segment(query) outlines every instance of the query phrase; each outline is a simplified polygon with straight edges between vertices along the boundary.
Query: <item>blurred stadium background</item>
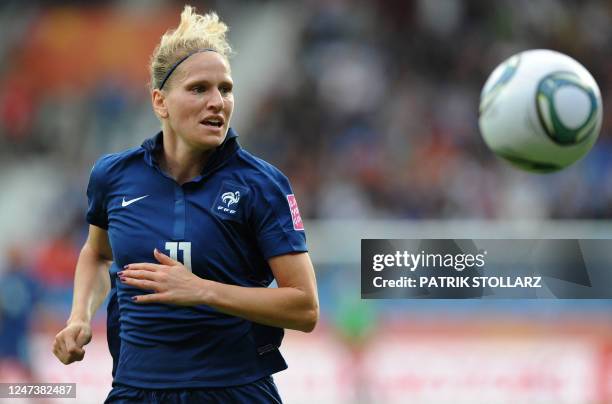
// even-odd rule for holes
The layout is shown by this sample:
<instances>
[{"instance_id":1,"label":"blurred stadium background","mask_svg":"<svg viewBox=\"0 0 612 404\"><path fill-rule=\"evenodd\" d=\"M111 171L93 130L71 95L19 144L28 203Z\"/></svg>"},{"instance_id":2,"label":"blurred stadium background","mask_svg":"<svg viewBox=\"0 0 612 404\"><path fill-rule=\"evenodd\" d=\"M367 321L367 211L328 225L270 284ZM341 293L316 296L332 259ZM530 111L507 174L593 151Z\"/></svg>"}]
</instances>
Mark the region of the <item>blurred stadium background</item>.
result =
<instances>
[{"instance_id":1,"label":"blurred stadium background","mask_svg":"<svg viewBox=\"0 0 612 404\"><path fill-rule=\"evenodd\" d=\"M601 300L360 301L359 238L446 237L468 238L489 237L612 237L612 140L612 52L612 3L606 0L571 1L555 0L407 0L311 0L299 2L246 0L242 1L191 1L201 11L215 9L231 28L230 38L237 53L233 61L237 105L233 125L240 133L243 146L281 168L291 179L305 222L319 282L322 320L314 334L287 333L283 349L291 368L275 377L287 403L612 403L612 302ZM74 264L85 236L86 183L92 163L102 154L137 145L159 128L150 107L148 89L148 58L163 31L177 24L182 1L4 1L0 2L0 318L0 381L77 382L78 403L102 402L110 387L111 366L104 336L105 320L103 312L95 319L95 333L84 362L65 367L52 358L51 341L69 315ZM550 48L567 53L585 64L599 83L604 99L604 128L599 140L586 159L558 174L541 176L518 172L492 156L477 133L477 108L480 89L491 70L504 58L528 48Z\"/></svg>"}]
</instances>

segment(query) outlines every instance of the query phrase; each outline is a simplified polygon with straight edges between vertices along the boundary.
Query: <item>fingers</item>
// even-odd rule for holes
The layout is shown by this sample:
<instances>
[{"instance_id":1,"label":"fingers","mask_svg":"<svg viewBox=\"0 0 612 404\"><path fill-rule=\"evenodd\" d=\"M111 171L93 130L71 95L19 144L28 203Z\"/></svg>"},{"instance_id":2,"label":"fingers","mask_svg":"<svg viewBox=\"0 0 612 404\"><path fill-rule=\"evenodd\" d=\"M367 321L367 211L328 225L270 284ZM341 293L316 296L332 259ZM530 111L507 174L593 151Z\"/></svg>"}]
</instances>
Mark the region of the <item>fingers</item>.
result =
<instances>
[{"instance_id":1,"label":"fingers","mask_svg":"<svg viewBox=\"0 0 612 404\"><path fill-rule=\"evenodd\" d=\"M62 351L62 352L53 352L56 356L63 364L68 365L76 361L80 361L83 360L85 353L85 349L81 349L77 351L67 352Z\"/></svg>"},{"instance_id":2,"label":"fingers","mask_svg":"<svg viewBox=\"0 0 612 404\"><path fill-rule=\"evenodd\" d=\"M53 353L62 363L67 364L66 361L65 363L67 357L65 347L63 343L60 339L59 333L55 338L54 340L53 349L52 348Z\"/></svg>"},{"instance_id":3,"label":"fingers","mask_svg":"<svg viewBox=\"0 0 612 404\"><path fill-rule=\"evenodd\" d=\"M79 346L78 345L76 341L76 336L70 336L70 338L66 338L65 341L65 345L66 351L69 356L76 355L80 355L82 352L84 355L84 350Z\"/></svg>"},{"instance_id":4,"label":"fingers","mask_svg":"<svg viewBox=\"0 0 612 404\"><path fill-rule=\"evenodd\" d=\"M128 269L132 270L134 269L152 271L156 271L164 268L164 266L170 266L181 265L181 263L160 252L158 249L154 249L153 253L155 258L161 264L145 263L136 263L130 264L125 266L124 269Z\"/></svg>"},{"instance_id":5,"label":"fingers","mask_svg":"<svg viewBox=\"0 0 612 404\"><path fill-rule=\"evenodd\" d=\"M79 323L77 324L70 324L56 335L52 350L54 354L62 363L67 365L75 361L79 361L83 359L85 354L85 349L82 347L91 341L91 329L88 323Z\"/></svg>"},{"instance_id":6,"label":"fingers","mask_svg":"<svg viewBox=\"0 0 612 404\"><path fill-rule=\"evenodd\" d=\"M125 272L125 270L137 270L150 271L154 272L163 269L165 265L156 264L148 263L133 263L125 266L123 271L120 272Z\"/></svg>"},{"instance_id":7,"label":"fingers","mask_svg":"<svg viewBox=\"0 0 612 404\"><path fill-rule=\"evenodd\" d=\"M155 281L158 280L160 275L157 272L145 270L131 269L132 267L130 265L130 269L124 270L118 273L119 277L122 282L126 279L130 278L134 279L151 280Z\"/></svg>"},{"instance_id":8,"label":"fingers","mask_svg":"<svg viewBox=\"0 0 612 404\"><path fill-rule=\"evenodd\" d=\"M91 333L89 330L81 329L76 338L76 343L77 347L83 351L83 353L86 352L82 348L91 341Z\"/></svg>"},{"instance_id":9,"label":"fingers","mask_svg":"<svg viewBox=\"0 0 612 404\"><path fill-rule=\"evenodd\" d=\"M168 266L172 266L183 265L179 262L162 253L158 249L154 249L154 256L160 264L146 263L136 263L130 264L125 266L123 271L119 273L123 273L127 270L138 270L154 272L164 269L167 269Z\"/></svg>"},{"instance_id":10,"label":"fingers","mask_svg":"<svg viewBox=\"0 0 612 404\"><path fill-rule=\"evenodd\" d=\"M154 293L145 295L141 295L132 297L132 300L137 303L163 303L167 302L169 298L169 294L165 292L163 293Z\"/></svg>"},{"instance_id":11,"label":"fingers","mask_svg":"<svg viewBox=\"0 0 612 404\"><path fill-rule=\"evenodd\" d=\"M68 364L71 363L70 359L70 355L68 354L68 350L66 346L66 338L64 330L58 334L55 338L53 348L53 352L58 359L64 364Z\"/></svg>"},{"instance_id":12,"label":"fingers","mask_svg":"<svg viewBox=\"0 0 612 404\"><path fill-rule=\"evenodd\" d=\"M68 356L69 360L67 364L77 361L79 361L83 360L85 354L85 350L82 348L76 348L71 351L68 352Z\"/></svg>"},{"instance_id":13,"label":"fingers","mask_svg":"<svg viewBox=\"0 0 612 404\"><path fill-rule=\"evenodd\" d=\"M137 279L129 277L122 277L120 279L123 284L145 290L150 290L154 291L159 292L160 285L156 282L151 280L143 279Z\"/></svg>"},{"instance_id":14,"label":"fingers","mask_svg":"<svg viewBox=\"0 0 612 404\"><path fill-rule=\"evenodd\" d=\"M160 263L165 265L172 266L180 264L181 263L177 261L162 253L158 250L154 248L154 256L157 260Z\"/></svg>"}]
</instances>

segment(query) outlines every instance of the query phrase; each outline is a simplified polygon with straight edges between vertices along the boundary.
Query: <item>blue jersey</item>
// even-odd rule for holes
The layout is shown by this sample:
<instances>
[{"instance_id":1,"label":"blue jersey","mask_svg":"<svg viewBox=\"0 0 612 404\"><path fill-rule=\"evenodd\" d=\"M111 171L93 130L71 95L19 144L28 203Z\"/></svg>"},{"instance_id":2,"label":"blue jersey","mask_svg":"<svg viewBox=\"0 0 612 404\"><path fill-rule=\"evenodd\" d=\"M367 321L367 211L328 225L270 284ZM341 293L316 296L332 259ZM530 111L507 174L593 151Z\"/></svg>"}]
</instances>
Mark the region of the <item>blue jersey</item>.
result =
<instances>
[{"instance_id":1,"label":"blue jersey","mask_svg":"<svg viewBox=\"0 0 612 404\"><path fill-rule=\"evenodd\" d=\"M145 141L141 147L102 157L93 167L87 192L89 201L87 217L89 223L107 230L115 263L111 268L111 277L116 278L117 270L127 264L142 262L158 263L153 256L154 247L179 261L201 278L246 287L267 287L274 279L267 260L272 257L289 253L307 251L303 227L288 180L278 169L250 154L239 146L236 133L230 128L225 142L212 153L201 175L181 186L159 168L155 158L163 147L161 133ZM116 282L121 345L114 382L141 388L196 388L231 386L249 383L286 368L286 364L278 350L283 337L283 329L256 324L241 318L225 314L205 305L187 307L159 304L136 304L130 298L147 292Z\"/></svg>"},{"instance_id":2,"label":"blue jersey","mask_svg":"<svg viewBox=\"0 0 612 404\"><path fill-rule=\"evenodd\" d=\"M107 343L112 359L112 376L115 377L118 362L120 349L119 314L116 284L116 276L111 276L111 286L108 298L107 311ZM110 268L111 273L115 274L120 270L117 268ZM116 265L114 262L113 267Z\"/></svg>"}]
</instances>

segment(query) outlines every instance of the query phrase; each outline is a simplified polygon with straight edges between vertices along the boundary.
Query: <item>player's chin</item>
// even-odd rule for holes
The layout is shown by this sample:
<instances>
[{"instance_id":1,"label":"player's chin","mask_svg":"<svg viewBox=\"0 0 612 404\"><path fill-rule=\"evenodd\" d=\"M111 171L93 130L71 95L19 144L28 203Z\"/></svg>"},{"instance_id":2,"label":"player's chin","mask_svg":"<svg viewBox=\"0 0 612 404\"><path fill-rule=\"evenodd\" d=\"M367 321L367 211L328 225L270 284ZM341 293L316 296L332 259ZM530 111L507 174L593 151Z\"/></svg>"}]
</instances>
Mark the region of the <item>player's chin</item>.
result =
<instances>
[{"instance_id":1,"label":"player's chin","mask_svg":"<svg viewBox=\"0 0 612 404\"><path fill-rule=\"evenodd\" d=\"M227 132L227 128L224 126L218 127L214 127L205 125L201 125L198 137L203 146L207 146L207 148L212 148L217 147L222 144L225 139Z\"/></svg>"}]
</instances>

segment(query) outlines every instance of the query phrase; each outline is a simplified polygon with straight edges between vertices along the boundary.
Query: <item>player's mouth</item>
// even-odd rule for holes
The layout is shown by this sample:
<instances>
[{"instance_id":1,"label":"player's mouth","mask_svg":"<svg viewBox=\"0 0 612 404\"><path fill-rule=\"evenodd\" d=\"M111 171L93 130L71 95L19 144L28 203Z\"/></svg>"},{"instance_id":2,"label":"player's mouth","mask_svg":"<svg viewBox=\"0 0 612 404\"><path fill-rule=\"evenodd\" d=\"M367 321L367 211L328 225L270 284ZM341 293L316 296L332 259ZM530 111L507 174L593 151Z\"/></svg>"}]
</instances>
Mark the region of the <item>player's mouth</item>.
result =
<instances>
[{"instance_id":1,"label":"player's mouth","mask_svg":"<svg viewBox=\"0 0 612 404\"><path fill-rule=\"evenodd\" d=\"M221 129L224 125L225 121L222 116L216 115L212 116L209 116L204 119L199 123L201 124L212 130L216 131Z\"/></svg>"}]
</instances>

